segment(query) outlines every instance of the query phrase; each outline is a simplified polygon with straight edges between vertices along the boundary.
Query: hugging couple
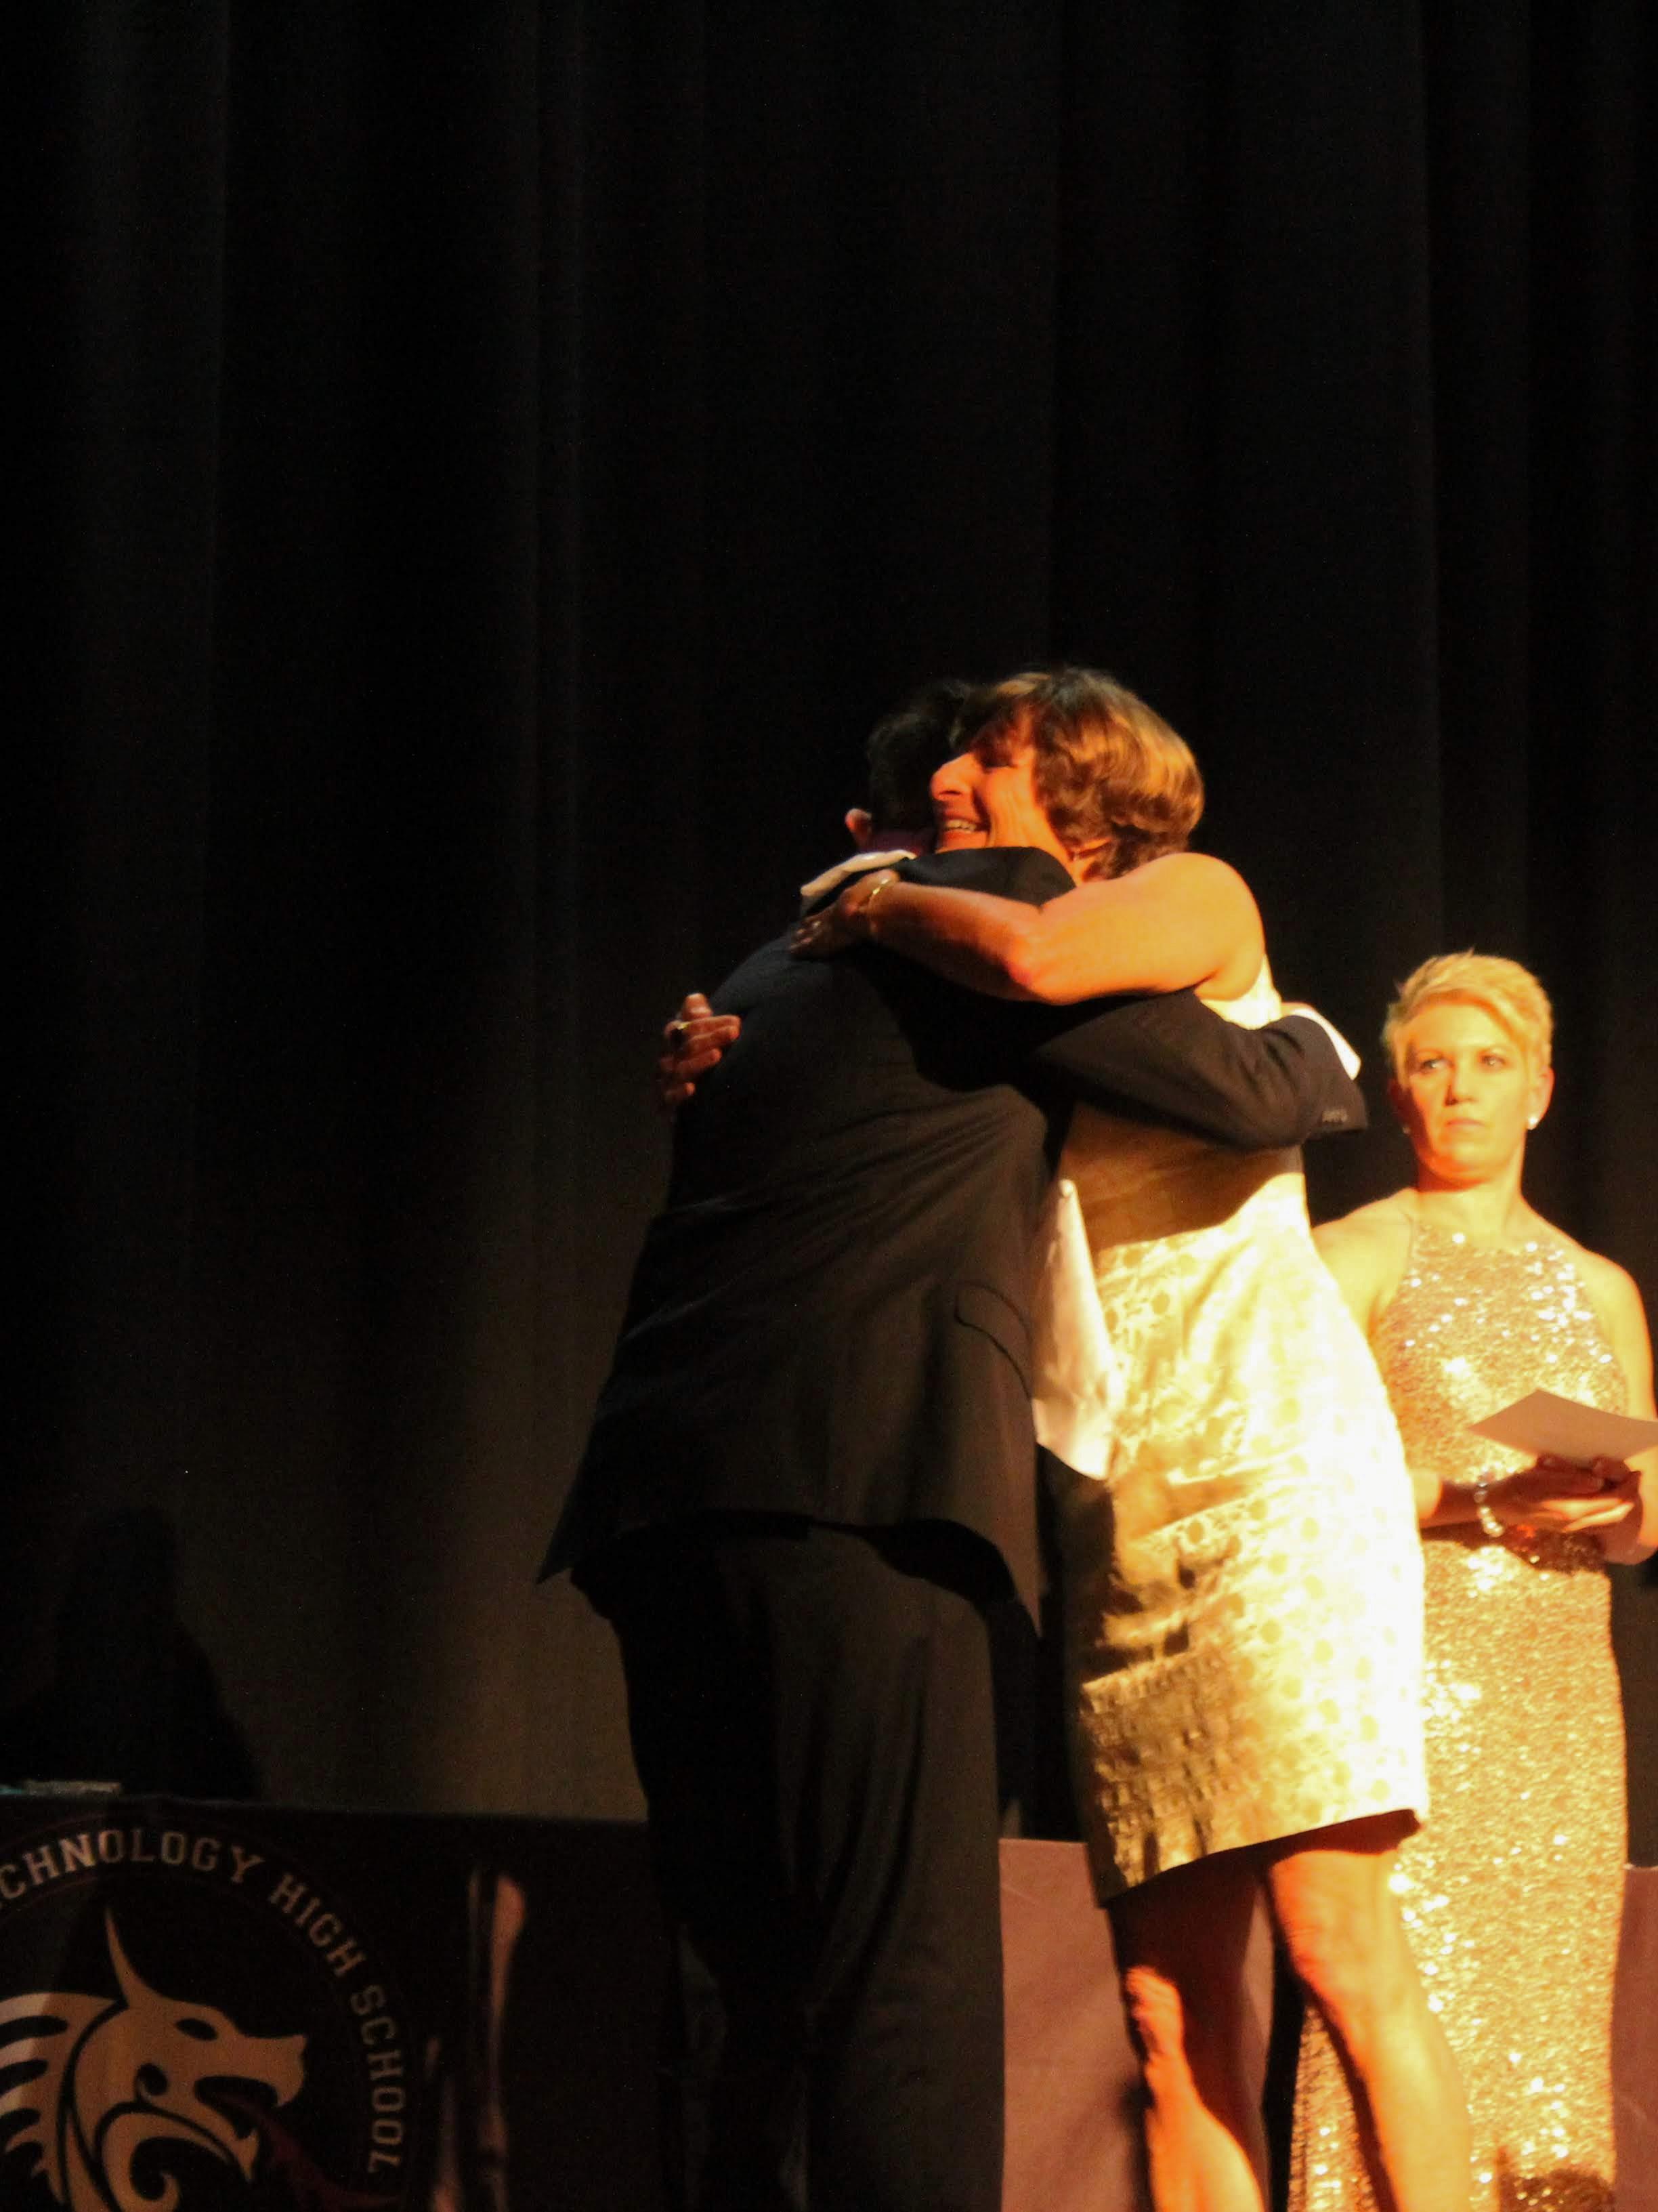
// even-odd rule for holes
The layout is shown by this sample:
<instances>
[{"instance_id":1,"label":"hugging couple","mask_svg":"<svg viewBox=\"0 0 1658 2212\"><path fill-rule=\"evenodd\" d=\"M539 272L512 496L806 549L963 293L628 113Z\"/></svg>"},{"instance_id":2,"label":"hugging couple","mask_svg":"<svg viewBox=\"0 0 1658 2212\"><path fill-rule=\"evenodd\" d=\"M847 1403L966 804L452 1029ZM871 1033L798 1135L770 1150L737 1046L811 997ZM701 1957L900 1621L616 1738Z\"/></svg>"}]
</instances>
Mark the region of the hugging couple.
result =
<instances>
[{"instance_id":1,"label":"hugging couple","mask_svg":"<svg viewBox=\"0 0 1658 2212\"><path fill-rule=\"evenodd\" d=\"M567 1568L617 1632L658 1877L667 1903L720 1987L726 2022L698 2212L996 2212L1000 2203L1003 2068L995 1727L986 1608L1011 1594L1037 1602L1035 1443L1048 1445L1062 1560L1067 1717L1076 1802L1142 2070L1148 2188L1159 2212L1258 2212L1266 2152L1242 2058L1243 1951L1259 1896L1340 2063L1363 2185L1394 2212L1467 2212L1470 2144L1458 2072L1420 1980L1390 1881L1425 1808L1421 1689L1423 1571L1412 1475L1371 1352L1310 1235L1297 1145L1364 1121L1349 1053L1314 1013L1280 1009L1254 897L1225 862L1186 850L1204 795L1189 749L1145 703L1102 672L1066 667L984 687L933 685L871 738L871 809L847 817L860 852L807 887L805 915L670 1024L664 1091L678 1108L667 1200L646 1236L610 1375L543 1572Z\"/></svg>"}]
</instances>

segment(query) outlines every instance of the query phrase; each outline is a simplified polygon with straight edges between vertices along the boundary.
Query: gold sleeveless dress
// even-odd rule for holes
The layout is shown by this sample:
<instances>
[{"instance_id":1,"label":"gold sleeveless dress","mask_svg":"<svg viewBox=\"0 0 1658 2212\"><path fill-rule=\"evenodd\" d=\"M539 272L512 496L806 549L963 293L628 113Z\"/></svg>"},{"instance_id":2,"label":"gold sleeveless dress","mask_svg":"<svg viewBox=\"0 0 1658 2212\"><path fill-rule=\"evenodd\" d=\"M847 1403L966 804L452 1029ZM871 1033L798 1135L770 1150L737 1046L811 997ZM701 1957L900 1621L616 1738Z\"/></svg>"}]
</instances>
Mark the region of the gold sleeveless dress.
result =
<instances>
[{"instance_id":1,"label":"gold sleeveless dress","mask_svg":"<svg viewBox=\"0 0 1658 2212\"><path fill-rule=\"evenodd\" d=\"M1072 1462L1054 1479L1065 1574L1067 1674L1073 1781L1097 1894L1108 1897L1199 1856L1397 1808L1425 1808L1420 1706L1421 1565L1411 1491L1395 1425L1370 1352L1311 1242L1298 1152L1238 1154L1186 1133L1084 1110L1076 1112L1061 1166L1061 1190L1087 1232L1088 1312L1038 1324L1039 1407L1045 1443ZM1067 1361L1105 1376L1096 1393L1114 1415L1096 1444L1054 1412L1048 1371ZM1273 1018L1279 1004L1266 969L1249 995L1216 1009L1248 1024ZM1072 1403L1090 1396L1086 1371L1072 1379ZM1050 1285L1066 1274L1062 1250L1046 1271Z\"/></svg>"},{"instance_id":2,"label":"gold sleeveless dress","mask_svg":"<svg viewBox=\"0 0 1658 2212\"><path fill-rule=\"evenodd\" d=\"M1477 2212L1608 2212L1613 2202L1611 2012L1626 1846L1622 1705L1609 1640L1609 1588L1598 1547L1589 1538L1490 1540L1475 1527L1424 1531L1426 1577L1426 1735L1434 1818L1402 1850L1394 1881L1418 1964L1460 2066L1472 2111ZM1376 1329L1375 1346L1412 1461L1459 1483L1526 1459L1468 1433L1468 1425L1538 1387L1621 1411L1625 1395L1621 1373L1566 1243L1549 1237L1515 1249L1478 1248L1459 1235L1418 1226L1401 1286ZM1345 2082L1321 2021L1309 2012L1298 2075L1291 2198L1291 2212L1374 2212L1374 2197L1362 2171Z\"/></svg>"}]
</instances>

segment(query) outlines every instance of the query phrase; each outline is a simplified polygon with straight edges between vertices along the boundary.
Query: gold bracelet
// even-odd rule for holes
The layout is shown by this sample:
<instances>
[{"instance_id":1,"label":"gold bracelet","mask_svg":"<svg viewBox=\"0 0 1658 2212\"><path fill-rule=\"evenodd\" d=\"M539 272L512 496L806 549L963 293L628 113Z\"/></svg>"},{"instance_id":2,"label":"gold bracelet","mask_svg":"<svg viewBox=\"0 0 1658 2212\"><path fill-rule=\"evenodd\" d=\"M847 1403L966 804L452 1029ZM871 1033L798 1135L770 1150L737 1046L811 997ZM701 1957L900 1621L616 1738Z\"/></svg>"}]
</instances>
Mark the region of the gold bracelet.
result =
<instances>
[{"instance_id":1,"label":"gold bracelet","mask_svg":"<svg viewBox=\"0 0 1658 2212\"><path fill-rule=\"evenodd\" d=\"M883 873L878 878L869 894L858 908L858 914L868 934L873 939L872 925L866 921L871 909L879 896L898 880L895 874Z\"/></svg>"}]
</instances>

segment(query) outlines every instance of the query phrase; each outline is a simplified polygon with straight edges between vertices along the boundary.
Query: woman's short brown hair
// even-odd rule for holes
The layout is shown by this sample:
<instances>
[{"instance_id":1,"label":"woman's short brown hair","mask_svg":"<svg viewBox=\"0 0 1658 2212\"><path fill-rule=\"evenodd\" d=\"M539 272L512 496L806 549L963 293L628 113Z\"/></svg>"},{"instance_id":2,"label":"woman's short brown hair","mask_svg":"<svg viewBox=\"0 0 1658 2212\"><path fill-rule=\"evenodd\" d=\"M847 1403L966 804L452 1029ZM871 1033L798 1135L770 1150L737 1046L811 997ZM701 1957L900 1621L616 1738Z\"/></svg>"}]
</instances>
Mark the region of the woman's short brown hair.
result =
<instances>
[{"instance_id":1,"label":"woman's short brown hair","mask_svg":"<svg viewBox=\"0 0 1658 2212\"><path fill-rule=\"evenodd\" d=\"M1549 998L1538 979L1516 961L1469 951L1433 957L1422 963L1402 982L1385 1018L1381 1039L1394 1077L1402 1079L1403 1033L1425 1006L1435 1001L1453 1000L1480 1005L1519 1043L1534 1074L1547 1069L1552 1063L1552 1010Z\"/></svg>"},{"instance_id":2,"label":"woman's short brown hair","mask_svg":"<svg viewBox=\"0 0 1658 2212\"><path fill-rule=\"evenodd\" d=\"M1116 877L1166 853L1183 849L1203 811L1204 790L1197 764L1184 741L1145 702L1107 673L1079 666L1018 675L994 687L995 708L975 742L975 750L1003 750L1027 742L1035 748L1034 781L1037 797L1061 842L1072 851L1102 842L1104 848L1092 872Z\"/></svg>"}]
</instances>

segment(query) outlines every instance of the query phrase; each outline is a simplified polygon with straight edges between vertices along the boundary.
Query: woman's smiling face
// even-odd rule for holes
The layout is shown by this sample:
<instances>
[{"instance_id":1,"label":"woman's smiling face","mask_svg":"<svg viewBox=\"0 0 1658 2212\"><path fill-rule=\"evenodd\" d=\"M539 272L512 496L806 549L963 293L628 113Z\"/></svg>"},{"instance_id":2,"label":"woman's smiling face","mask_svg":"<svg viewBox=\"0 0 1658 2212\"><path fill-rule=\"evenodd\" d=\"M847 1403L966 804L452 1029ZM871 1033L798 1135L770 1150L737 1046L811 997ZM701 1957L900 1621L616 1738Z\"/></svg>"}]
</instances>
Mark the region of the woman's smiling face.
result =
<instances>
[{"instance_id":1,"label":"woman's smiling face","mask_svg":"<svg viewBox=\"0 0 1658 2212\"><path fill-rule=\"evenodd\" d=\"M1014 733L992 740L954 757L934 774L931 786L938 832L935 849L940 852L987 847L1029 847L1051 853L1069 868L1071 860L1043 810L1035 786L1035 747Z\"/></svg>"}]
</instances>

